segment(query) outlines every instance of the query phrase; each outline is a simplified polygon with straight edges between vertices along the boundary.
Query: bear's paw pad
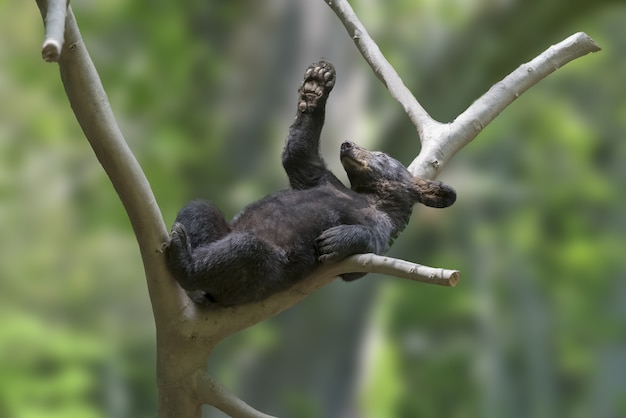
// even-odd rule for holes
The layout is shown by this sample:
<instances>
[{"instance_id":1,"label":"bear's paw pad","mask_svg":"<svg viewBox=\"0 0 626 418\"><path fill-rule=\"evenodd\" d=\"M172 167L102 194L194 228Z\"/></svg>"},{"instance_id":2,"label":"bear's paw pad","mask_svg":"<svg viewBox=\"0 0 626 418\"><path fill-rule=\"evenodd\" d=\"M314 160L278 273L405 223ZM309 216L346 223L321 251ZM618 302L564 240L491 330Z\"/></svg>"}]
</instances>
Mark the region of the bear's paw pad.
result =
<instances>
[{"instance_id":1,"label":"bear's paw pad","mask_svg":"<svg viewBox=\"0 0 626 418\"><path fill-rule=\"evenodd\" d=\"M316 108L321 99L325 100L334 86L336 74L333 65L325 61L321 61L308 67L305 73L303 83L299 91L300 95L300 99L298 103L298 108L301 112L310 111Z\"/></svg>"}]
</instances>

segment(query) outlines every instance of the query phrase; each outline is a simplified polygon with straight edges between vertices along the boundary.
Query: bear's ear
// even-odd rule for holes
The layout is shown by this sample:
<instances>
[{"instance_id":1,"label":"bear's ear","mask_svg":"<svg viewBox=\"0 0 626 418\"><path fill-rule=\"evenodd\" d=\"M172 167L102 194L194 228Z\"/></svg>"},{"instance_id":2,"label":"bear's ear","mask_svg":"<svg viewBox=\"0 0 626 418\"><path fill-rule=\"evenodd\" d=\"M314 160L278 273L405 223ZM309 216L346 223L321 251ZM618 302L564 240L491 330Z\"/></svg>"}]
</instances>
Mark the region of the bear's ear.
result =
<instances>
[{"instance_id":1,"label":"bear's ear","mask_svg":"<svg viewBox=\"0 0 626 418\"><path fill-rule=\"evenodd\" d=\"M413 178L414 191L418 202L430 207L439 208L444 208L452 205L456 199L456 193L453 188L439 181L435 181L417 177Z\"/></svg>"}]
</instances>

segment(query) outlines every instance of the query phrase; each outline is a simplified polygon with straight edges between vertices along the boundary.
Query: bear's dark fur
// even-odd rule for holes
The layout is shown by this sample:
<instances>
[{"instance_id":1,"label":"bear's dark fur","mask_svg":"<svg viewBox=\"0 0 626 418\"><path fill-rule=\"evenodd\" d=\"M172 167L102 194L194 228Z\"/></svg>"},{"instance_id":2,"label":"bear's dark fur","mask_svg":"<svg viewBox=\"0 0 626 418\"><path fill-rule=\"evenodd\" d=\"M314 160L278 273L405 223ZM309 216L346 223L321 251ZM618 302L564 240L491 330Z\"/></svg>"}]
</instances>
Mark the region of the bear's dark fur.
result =
<instances>
[{"instance_id":1,"label":"bear's dark fur","mask_svg":"<svg viewBox=\"0 0 626 418\"><path fill-rule=\"evenodd\" d=\"M172 230L170 243L166 251L168 266L180 284L196 302L230 306L260 300L289 287L308 275L320 264L334 262L357 253L384 253L392 242L408 223L414 204L419 202L432 207L447 207L455 201L455 191L439 182L412 177L401 163L381 152L370 152L350 142L343 142L339 153L352 187L346 188L327 168L319 152L319 140L324 120L326 100L335 83L335 71L331 64L322 61L307 68L300 90L296 119L292 125L283 151L282 162L292 188L268 196L246 207L229 224L216 206L206 201L192 201L179 212ZM343 275L344 280L353 280L365 275L359 272Z\"/></svg>"}]
</instances>

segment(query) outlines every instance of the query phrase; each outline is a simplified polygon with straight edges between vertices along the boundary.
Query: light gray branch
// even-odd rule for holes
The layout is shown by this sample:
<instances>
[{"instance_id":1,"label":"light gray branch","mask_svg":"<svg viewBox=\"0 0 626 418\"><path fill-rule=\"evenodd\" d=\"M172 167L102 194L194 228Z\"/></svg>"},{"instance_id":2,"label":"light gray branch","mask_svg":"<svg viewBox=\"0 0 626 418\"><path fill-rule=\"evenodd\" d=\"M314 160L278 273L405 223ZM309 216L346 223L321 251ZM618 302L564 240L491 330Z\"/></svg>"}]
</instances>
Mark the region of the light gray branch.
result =
<instances>
[{"instance_id":1,"label":"light gray branch","mask_svg":"<svg viewBox=\"0 0 626 418\"><path fill-rule=\"evenodd\" d=\"M157 251L163 242L167 240L168 233L157 203L147 179L120 131L101 81L85 46L71 8L67 6L65 29L63 47L58 61L61 78L70 104L77 119L96 156L109 177L125 208L137 238L146 271L151 298L156 316L168 309L177 312L180 308L180 301L171 296L180 294L180 290L165 268L163 255ZM38 1L39 7L52 6L52 2ZM42 16L49 16L47 9L41 9ZM54 19L56 29L59 23Z\"/></svg>"},{"instance_id":2,"label":"light gray branch","mask_svg":"<svg viewBox=\"0 0 626 418\"><path fill-rule=\"evenodd\" d=\"M275 417L265 414L253 408L244 402L222 385L209 376L205 370L201 370L196 375L196 388L198 396L200 402L211 405L232 417L243 418L275 418Z\"/></svg>"},{"instance_id":3,"label":"light gray branch","mask_svg":"<svg viewBox=\"0 0 626 418\"><path fill-rule=\"evenodd\" d=\"M42 47L42 56L45 61L50 62L55 62L59 60L64 42L64 33L67 10L69 4L69 0L37 0L44 21L45 31L44 41Z\"/></svg>"},{"instance_id":4,"label":"light gray branch","mask_svg":"<svg viewBox=\"0 0 626 418\"><path fill-rule=\"evenodd\" d=\"M438 124L425 110L405 85L393 67L385 58L380 49L358 18L347 0L324 0L331 8L342 22L365 60L377 76L384 84L393 98L399 102L418 131L419 136L423 136L423 131L430 129L432 125Z\"/></svg>"},{"instance_id":5,"label":"light gray branch","mask_svg":"<svg viewBox=\"0 0 626 418\"><path fill-rule=\"evenodd\" d=\"M502 80L493 86L482 96L471 105L450 124L435 126L422 137L422 148L420 153L408 167L412 174L432 177L463 147L473 140L499 113L531 87L559 68L571 61L592 52L600 51L600 47L585 33L579 32L571 36L559 43L550 47L531 61L520 66Z\"/></svg>"},{"instance_id":6,"label":"light gray branch","mask_svg":"<svg viewBox=\"0 0 626 418\"><path fill-rule=\"evenodd\" d=\"M464 146L472 140L507 106L524 92L552 72L574 59L599 50L599 46L586 34L578 33L553 46L530 62L523 65L494 86L451 123L445 124L436 121L427 113L408 89L367 32L347 0L323 0L331 7L353 39L357 48L376 75L385 85L391 94L402 106L417 130L422 144L421 152L407 168L415 176L432 179L436 177L445 164Z\"/></svg>"},{"instance_id":7,"label":"light gray branch","mask_svg":"<svg viewBox=\"0 0 626 418\"><path fill-rule=\"evenodd\" d=\"M460 279L460 272L456 270L452 270L440 268L435 268L414 263L399 259L371 254L361 254L347 258L345 261L345 270L355 272L365 272L383 274L429 284L434 284L444 286L456 286Z\"/></svg>"},{"instance_id":8,"label":"light gray branch","mask_svg":"<svg viewBox=\"0 0 626 418\"><path fill-rule=\"evenodd\" d=\"M71 8L68 6L65 24L64 42L58 62L61 78L72 109L97 158L109 177L125 208L137 239L143 262L157 329L157 384L159 388L159 407L162 418L182 416L192 416L185 413L201 409L184 389L189 388L188 376L200 366L206 365L207 354L204 347L196 346L187 352L185 343L176 339L176 329L170 325L178 319L188 298L168 271L161 248L168 238L168 233L160 211L146 177L126 142L117 124L102 84L85 46ZM44 18L47 14L47 1L37 1Z\"/></svg>"},{"instance_id":9,"label":"light gray branch","mask_svg":"<svg viewBox=\"0 0 626 418\"><path fill-rule=\"evenodd\" d=\"M211 335L218 341L241 330L249 327L281 312L296 304L315 291L331 282L340 275L355 272L378 273L414 281L445 286L456 286L460 278L460 273L455 270L450 270L425 266L394 258L372 254L359 254L347 258L339 262L318 267L316 271L289 289L275 294L264 300L250 304L226 308L203 308L191 303L186 306L184 316L188 319L184 324L180 324L181 333L190 334L202 334L206 323L211 323Z\"/></svg>"},{"instance_id":10,"label":"light gray branch","mask_svg":"<svg viewBox=\"0 0 626 418\"><path fill-rule=\"evenodd\" d=\"M185 347L187 357L192 353L197 357L208 357L216 343L233 334L271 317L296 304L306 297L344 273L363 272L380 273L415 281L454 287L458 282L460 275L458 271L434 268L374 254L362 254L349 257L337 263L321 266L312 274L291 288L258 302L229 308L205 308L193 303L188 303L182 313L183 320L172 325L181 337L176 340ZM266 417L266 415L254 410L208 376L202 368L197 376L199 380L194 383L200 393L200 400L236 417ZM189 344L185 344L185 339L189 340Z\"/></svg>"}]
</instances>

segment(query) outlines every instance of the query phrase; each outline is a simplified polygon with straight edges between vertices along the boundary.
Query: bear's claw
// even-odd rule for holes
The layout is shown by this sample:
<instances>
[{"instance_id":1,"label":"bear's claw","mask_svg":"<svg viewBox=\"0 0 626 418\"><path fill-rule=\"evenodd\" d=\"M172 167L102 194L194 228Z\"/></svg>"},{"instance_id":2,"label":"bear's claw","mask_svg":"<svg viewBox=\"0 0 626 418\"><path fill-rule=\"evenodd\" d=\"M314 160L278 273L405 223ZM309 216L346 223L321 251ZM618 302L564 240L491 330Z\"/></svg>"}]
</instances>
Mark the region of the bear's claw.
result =
<instances>
[{"instance_id":1,"label":"bear's claw","mask_svg":"<svg viewBox=\"0 0 626 418\"><path fill-rule=\"evenodd\" d=\"M176 222L172 227L168 249L171 251L185 251L191 254L191 247L186 229L181 223Z\"/></svg>"}]
</instances>

